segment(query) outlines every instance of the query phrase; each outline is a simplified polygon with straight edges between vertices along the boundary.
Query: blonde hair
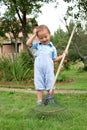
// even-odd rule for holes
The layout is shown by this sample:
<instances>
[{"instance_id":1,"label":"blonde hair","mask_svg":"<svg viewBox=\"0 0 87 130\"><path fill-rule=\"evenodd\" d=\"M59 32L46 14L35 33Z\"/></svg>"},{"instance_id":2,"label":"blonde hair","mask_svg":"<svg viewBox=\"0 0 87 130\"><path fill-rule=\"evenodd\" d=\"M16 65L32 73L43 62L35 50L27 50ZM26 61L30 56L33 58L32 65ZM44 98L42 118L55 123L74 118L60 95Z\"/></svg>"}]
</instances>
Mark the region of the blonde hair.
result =
<instances>
[{"instance_id":1,"label":"blonde hair","mask_svg":"<svg viewBox=\"0 0 87 130\"><path fill-rule=\"evenodd\" d=\"M51 33L49 29L46 25L40 25L36 28L37 30L37 35L38 37L38 32L41 31L43 31L45 28L49 33L50 34Z\"/></svg>"}]
</instances>

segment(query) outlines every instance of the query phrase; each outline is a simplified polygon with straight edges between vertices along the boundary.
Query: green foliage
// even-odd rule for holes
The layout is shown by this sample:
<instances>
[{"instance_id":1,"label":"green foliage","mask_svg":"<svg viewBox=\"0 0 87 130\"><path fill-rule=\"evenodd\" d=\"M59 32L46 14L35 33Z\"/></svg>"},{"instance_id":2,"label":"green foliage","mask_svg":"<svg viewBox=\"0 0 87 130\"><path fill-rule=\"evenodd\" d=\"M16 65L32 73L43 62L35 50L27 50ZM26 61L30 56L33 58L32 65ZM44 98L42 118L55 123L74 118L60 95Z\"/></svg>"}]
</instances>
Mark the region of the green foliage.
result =
<instances>
[{"instance_id":1,"label":"green foliage","mask_svg":"<svg viewBox=\"0 0 87 130\"><path fill-rule=\"evenodd\" d=\"M78 58L82 59L83 62L84 62L85 65L85 60L87 60L87 51L86 51L87 50L87 44L86 43L87 43L87 38L86 38L87 37L87 33L86 32L87 32L87 27L85 26L85 29L83 29L81 26L77 26L77 29L73 39L73 46L72 46L72 50L71 51L74 51L74 55L76 55L77 52L77 58L76 59L78 59ZM76 56L75 57L76 57Z\"/></svg>"},{"instance_id":2,"label":"green foliage","mask_svg":"<svg viewBox=\"0 0 87 130\"><path fill-rule=\"evenodd\" d=\"M3 73L0 78L2 79L0 80L11 81L19 81L17 82L21 81L25 81L26 82L33 77L33 71L31 71L33 67L33 63L32 62L31 57L29 57L28 53L24 53L24 52L19 55L17 59L13 61L12 59L7 59L9 58L4 57L0 59L0 71L3 72Z\"/></svg>"},{"instance_id":3,"label":"green foliage","mask_svg":"<svg viewBox=\"0 0 87 130\"><path fill-rule=\"evenodd\" d=\"M33 75L33 70L34 66L33 68L33 62L31 58L28 53L29 52L22 52L19 56L19 62L21 65L24 71L25 71L24 76L25 78L30 79L33 78L34 74ZM25 79L25 80L26 80L27 79Z\"/></svg>"},{"instance_id":4,"label":"green foliage","mask_svg":"<svg viewBox=\"0 0 87 130\"><path fill-rule=\"evenodd\" d=\"M84 62L84 70L87 71L87 59L85 59Z\"/></svg>"},{"instance_id":5,"label":"green foliage","mask_svg":"<svg viewBox=\"0 0 87 130\"><path fill-rule=\"evenodd\" d=\"M75 61L80 58L81 59L82 59L85 64L85 60L87 59L87 43L86 45L87 41L87 37L86 39L87 35L87 25L86 25L84 30L80 25L79 23L78 25L75 32L69 48L69 55L67 56L70 61ZM57 49L58 55L62 53L65 49L67 45L69 38L70 35L73 27L74 25L73 21L71 19L71 23L70 21L68 28L67 26L67 32L65 32L61 29L59 29L55 32L53 36L51 36L51 40L56 47Z\"/></svg>"},{"instance_id":6,"label":"green foliage","mask_svg":"<svg viewBox=\"0 0 87 130\"><path fill-rule=\"evenodd\" d=\"M68 80L68 79L65 74L60 74L57 80L57 82L69 81Z\"/></svg>"},{"instance_id":7,"label":"green foliage","mask_svg":"<svg viewBox=\"0 0 87 130\"><path fill-rule=\"evenodd\" d=\"M68 16L72 16L73 17L74 15L74 19L77 21L83 22L82 21L84 22L84 19L86 22L87 14L87 0L72 0L74 1L70 0L63 0L68 3L73 3L69 5L67 10L67 14Z\"/></svg>"},{"instance_id":8,"label":"green foliage","mask_svg":"<svg viewBox=\"0 0 87 130\"><path fill-rule=\"evenodd\" d=\"M80 58L78 54L75 50L75 47L74 50L72 46L72 49L69 50L69 56L68 56L70 61L74 62L78 59Z\"/></svg>"},{"instance_id":9,"label":"green foliage","mask_svg":"<svg viewBox=\"0 0 87 130\"><path fill-rule=\"evenodd\" d=\"M64 62L64 69L69 70L70 70L70 66L71 62L70 63L69 59L65 59Z\"/></svg>"},{"instance_id":10,"label":"green foliage","mask_svg":"<svg viewBox=\"0 0 87 130\"><path fill-rule=\"evenodd\" d=\"M0 78L2 79L0 80L4 79L5 80L10 80L8 81L12 80L12 77L10 72L9 74L11 67L11 59L9 59L5 57L1 58L0 59L0 71L3 73Z\"/></svg>"},{"instance_id":11,"label":"green foliage","mask_svg":"<svg viewBox=\"0 0 87 130\"><path fill-rule=\"evenodd\" d=\"M3 45L2 42L1 44L0 42L0 49Z\"/></svg>"},{"instance_id":12,"label":"green foliage","mask_svg":"<svg viewBox=\"0 0 87 130\"><path fill-rule=\"evenodd\" d=\"M69 37L67 32L65 32L61 29L59 29L53 34L55 35L51 36L51 40L57 49L58 53L58 54L64 51L67 44L68 38Z\"/></svg>"},{"instance_id":13,"label":"green foliage","mask_svg":"<svg viewBox=\"0 0 87 130\"><path fill-rule=\"evenodd\" d=\"M33 1L25 0L21 0L23 1L18 0L12 1L14 0L7 0L9 1L5 0L1 0L0 3L1 7L2 6L2 2L6 7L6 10L4 14L4 19L5 17L7 18L8 16L9 21L10 21L12 22L13 20L13 23L10 23L10 25L12 25L14 22L15 19L19 19L17 20L20 21L21 24L18 24L21 26L21 30L25 39L26 39L27 35L27 33L31 32L31 30L35 25L36 27L37 23L35 19L37 16L41 11L40 9L44 3L54 2L57 0L41 0L43 1L37 0L31 0ZM27 19L30 18L30 20L29 22ZM8 28L12 27L10 26L8 26ZM29 16L30 14L30 16L31 17L26 17ZM33 18L31 18L32 17L33 15ZM17 27L16 28L17 30Z\"/></svg>"}]
</instances>

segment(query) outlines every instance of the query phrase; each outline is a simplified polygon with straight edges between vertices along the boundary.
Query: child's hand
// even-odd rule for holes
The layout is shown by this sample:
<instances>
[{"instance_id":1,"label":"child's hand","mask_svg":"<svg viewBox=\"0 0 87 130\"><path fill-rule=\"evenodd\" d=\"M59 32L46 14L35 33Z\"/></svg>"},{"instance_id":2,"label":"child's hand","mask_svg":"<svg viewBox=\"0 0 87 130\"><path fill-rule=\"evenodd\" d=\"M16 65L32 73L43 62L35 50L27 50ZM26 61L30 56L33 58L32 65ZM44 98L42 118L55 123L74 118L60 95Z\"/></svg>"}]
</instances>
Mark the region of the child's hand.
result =
<instances>
[{"instance_id":1,"label":"child's hand","mask_svg":"<svg viewBox=\"0 0 87 130\"><path fill-rule=\"evenodd\" d=\"M37 35L37 28L36 28L33 30L33 34L36 35Z\"/></svg>"},{"instance_id":2,"label":"child's hand","mask_svg":"<svg viewBox=\"0 0 87 130\"><path fill-rule=\"evenodd\" d=\"M63 54L64 56L64 54L67 55L68 55L68 51L64 51Z\"/></svg>"}]
</instances>

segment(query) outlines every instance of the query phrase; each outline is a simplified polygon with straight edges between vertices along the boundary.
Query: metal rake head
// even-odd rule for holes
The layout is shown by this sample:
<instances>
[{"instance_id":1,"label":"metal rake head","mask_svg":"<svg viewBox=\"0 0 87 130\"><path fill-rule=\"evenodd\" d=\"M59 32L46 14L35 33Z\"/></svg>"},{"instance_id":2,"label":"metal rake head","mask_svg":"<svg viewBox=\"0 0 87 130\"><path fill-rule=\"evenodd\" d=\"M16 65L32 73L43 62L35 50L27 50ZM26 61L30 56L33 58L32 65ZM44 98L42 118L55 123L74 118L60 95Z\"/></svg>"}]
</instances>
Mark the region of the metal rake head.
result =
<instances>
[{"instance_id":1,"label":"metal rake head","mask_svg":"<svg viewBox=\"0 0 87 130\"><path fill-rule=\"evenodd\" d=\"M43 100L44 105L48 105L50 103L54 103L54 96L50 94L48 94L48 96L47 94Z\"/></svg>"}]
</instances>

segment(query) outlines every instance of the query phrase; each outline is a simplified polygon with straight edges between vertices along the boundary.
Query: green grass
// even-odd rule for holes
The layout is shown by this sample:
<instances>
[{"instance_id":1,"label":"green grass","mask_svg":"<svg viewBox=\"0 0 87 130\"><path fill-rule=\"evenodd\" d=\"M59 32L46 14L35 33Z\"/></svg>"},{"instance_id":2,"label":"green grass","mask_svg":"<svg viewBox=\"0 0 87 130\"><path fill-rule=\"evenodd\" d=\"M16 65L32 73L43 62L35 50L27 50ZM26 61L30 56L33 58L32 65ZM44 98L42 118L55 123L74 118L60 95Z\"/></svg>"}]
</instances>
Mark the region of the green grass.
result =
<instances>
[{"instance_id":1,"label":"green grass","mask_svg":"<svg viewBox=\"0 0 87 130\"><path fill-rule=\"evenodd\" d=\"M0 91L0 130L87 130L87 94L55 94L55 98L58 102L58 104L62 103L62 106L66 108L64 111L62 111L55 113L51 114L45 113L40 113L32 110L32 108L35 108L36 106L36 96L37 95L28 93L12 92L8 92Z\"/></svg>"},{"instance_id":2,"label":"green grass","mask_svg":"<svg viewBox=\"0 0 87 130\"><path fill-rule=\"evenodd\" d=\"M60 88L65 89L69 89L82 90L87 90L87 72L83 71L79 71L75 69L67 71L65 71L61 72L66 76L66 79L69 79L73 81L68 83L66 81L63 85L62 83L60 84L61 83L58 84L57 82L56 87L57 88L58 88L62 89Z\"/></svg>"}]
</instances>

